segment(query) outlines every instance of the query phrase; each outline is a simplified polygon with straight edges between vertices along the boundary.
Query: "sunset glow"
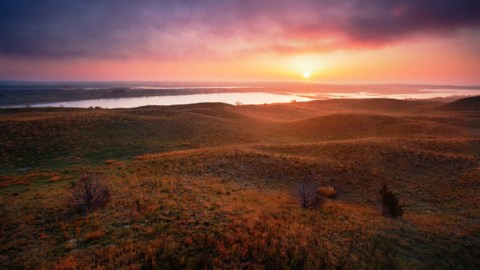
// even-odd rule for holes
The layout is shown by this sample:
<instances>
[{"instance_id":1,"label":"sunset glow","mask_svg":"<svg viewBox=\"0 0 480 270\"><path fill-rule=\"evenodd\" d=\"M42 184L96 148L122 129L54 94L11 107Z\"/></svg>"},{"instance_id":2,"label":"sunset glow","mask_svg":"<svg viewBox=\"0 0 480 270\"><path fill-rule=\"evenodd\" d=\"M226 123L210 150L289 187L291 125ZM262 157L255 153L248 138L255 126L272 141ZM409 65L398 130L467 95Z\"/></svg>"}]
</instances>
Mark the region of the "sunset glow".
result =
<instances>
[{"instance_id":1,"label":"sunset glow","mask_svg":"<svg viewBox=\"0 0 480 270\"><path fill-rule=\"evenodd\" d=\"M304 71L303 74L303 78L305 79L309 79L311 76L311 72L307 71Z\"/></svg>"},{"instance_id":2,"label":"sunset glow","mask_svg":"<svg viewBox=\"0 0 480 270\"><path fill-rule=\"evenodd\" d=\"M349 83L361 82L386 83L390 82L409 83L478 84L480 71L479 1L361 1L357 0L327 1L286 1L278 1L273 5L267 1L191 1L187 3L176 1L148 1L140 5L126 1L64 2L46 1L40 7L26 2L4 1L0 4L0 29L2 36L0 43L0 80L124 80L265 81L295 81L309 78L315 81Z\"/></svg>"},{"instance_id":3,"label":"sunset glow","mask_svg":"<svg viewBox=\"0 0 480 270\"><path fill-rule=\"evenodd\" d=\"M0 269L451 269L480 269L480 0L39 0L0 0Z\"/></svg>"}]
</instances>

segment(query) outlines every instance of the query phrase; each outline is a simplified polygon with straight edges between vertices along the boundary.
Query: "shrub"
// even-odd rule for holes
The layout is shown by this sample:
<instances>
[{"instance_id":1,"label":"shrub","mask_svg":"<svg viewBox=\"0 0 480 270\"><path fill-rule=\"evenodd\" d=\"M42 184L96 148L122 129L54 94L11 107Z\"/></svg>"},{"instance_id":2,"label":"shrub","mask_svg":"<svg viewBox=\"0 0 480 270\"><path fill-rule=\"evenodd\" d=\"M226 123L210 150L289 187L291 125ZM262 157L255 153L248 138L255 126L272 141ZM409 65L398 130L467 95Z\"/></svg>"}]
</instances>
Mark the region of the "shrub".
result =
<instances>
[{"instance_id":1,"label":"shrub","mask_svg":"<svg viewBox=\"0 0 480 270\"><path fill-rule=\"evenodd\" d=\"M389 190L386 184L383 184L382 188L379 190L380 198L382 205L382 214L383 216L392 217L398 217L403 215L403 205L399 203L399 200L397 194Z\"/></svg>"},{"instance_id":2,"label":"shrub","mask_svg":"<svg viewBox=\"0 0 480 270\"><path fill-rule=\"evenodd\" d=\"M97 175L90 174L82 176L72 187L71 190L71 194L69 202L69 206L75 210L86 212L92 210L103 207L107 204L110 198L110 193L108 187L104 186L100 181Z\"/></svg>"},{"instance_id":3,"label":"shrub","mask_svg":"<svg viewBox=\"0 0 480 270\"><path fill-rule=\"evenodd\" d=\"M142 201L140 199L136 199L134 202L133 207L135 213L144 213L146 209L146 204Z\"/></svg>"},{"instance_id":4,"label":"shrub","mask_svg":"<svg viewBox=\"0 0 480 270\"><path fill-rule=\"evenodd\" d=\"M322 196L328 198L335 198L337 195L336 189L332 186L323 186L325 187L321 187L317 188L316 193L320 196Z\"/></svg>"},{"instance_id":5,"label":"shrub","mask_svg":"<svg viewBox=\"0 0 480 270\"><path fill-rule=\"evenodd\" d=\"M307 209L315 207L321 205L323 201L323 198L317 194L316 190L316 186L310 183L302 183L298 186L297 190L294 191L293 196L300 204L302 208Z\"/></svg>"}]
</instances>

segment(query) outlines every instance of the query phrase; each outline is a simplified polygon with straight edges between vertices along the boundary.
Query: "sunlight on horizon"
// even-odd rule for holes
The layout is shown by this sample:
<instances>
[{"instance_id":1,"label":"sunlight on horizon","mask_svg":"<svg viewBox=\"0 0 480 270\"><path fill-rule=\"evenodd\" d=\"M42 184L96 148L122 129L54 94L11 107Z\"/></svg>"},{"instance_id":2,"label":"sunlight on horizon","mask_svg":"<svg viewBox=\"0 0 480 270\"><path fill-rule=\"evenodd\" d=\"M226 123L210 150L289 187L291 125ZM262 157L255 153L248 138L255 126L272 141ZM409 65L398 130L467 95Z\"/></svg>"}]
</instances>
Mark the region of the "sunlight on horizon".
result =
<instances>
[{"instance_id":1,"label":"sunlight on horizon","mask_svg":"<svg viewBox=\"0 0 480 270\"><path fill-rule=\"evenodd\" d=\"M303 74L303 78L305 79L309 79L311 76L312 75L310 71L304 71Z\"/></svg>"}]
</instances>

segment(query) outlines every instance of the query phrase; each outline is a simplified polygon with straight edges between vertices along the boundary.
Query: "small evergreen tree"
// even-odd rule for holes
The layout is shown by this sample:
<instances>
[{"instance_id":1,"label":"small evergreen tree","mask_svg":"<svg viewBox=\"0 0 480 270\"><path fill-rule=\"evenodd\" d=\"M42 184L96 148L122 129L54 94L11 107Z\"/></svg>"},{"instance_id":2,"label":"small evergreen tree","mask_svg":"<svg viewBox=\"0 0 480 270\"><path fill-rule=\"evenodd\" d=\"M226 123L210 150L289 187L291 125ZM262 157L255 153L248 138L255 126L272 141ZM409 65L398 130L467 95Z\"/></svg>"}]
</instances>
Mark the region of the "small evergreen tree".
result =
<instances>
[{"instance_id":1,"label":"small evergreen tree","mask_svg":"<svg viewBox=\"0 0 480 270\"><path fill-rule=\"evenodd\" d=\"M381 189L379 190L380 198L382 205L382 215L388 217L398 217L403 215L403 206L404 205L400 204L398 196L394 192L390 191L385 183L384 183Z\"/></svg>"}]
</instances>

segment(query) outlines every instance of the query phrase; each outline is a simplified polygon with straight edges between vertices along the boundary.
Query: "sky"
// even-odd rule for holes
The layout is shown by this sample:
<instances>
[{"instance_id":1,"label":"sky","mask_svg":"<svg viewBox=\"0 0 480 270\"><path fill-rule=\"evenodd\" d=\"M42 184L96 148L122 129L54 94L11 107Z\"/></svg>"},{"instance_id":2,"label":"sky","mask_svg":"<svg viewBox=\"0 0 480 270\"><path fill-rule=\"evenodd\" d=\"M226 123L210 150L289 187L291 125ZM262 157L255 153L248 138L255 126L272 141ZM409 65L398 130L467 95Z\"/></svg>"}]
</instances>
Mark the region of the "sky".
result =
<instances>
[{"instance_id":1,"label":"sky","mask_svg":"<svg viewBox=\"0 0 480 270\"><path fill-rule=\"evenodd\" d=\"M308 81L344 83L411 83L480 85L480 0L238 0L171 0L163 1L93 0L89 1L71 0L1 0L0 5L0 80L65 81L302 81L304 72L312 73Z\"/></svg>"}]
</instances>

